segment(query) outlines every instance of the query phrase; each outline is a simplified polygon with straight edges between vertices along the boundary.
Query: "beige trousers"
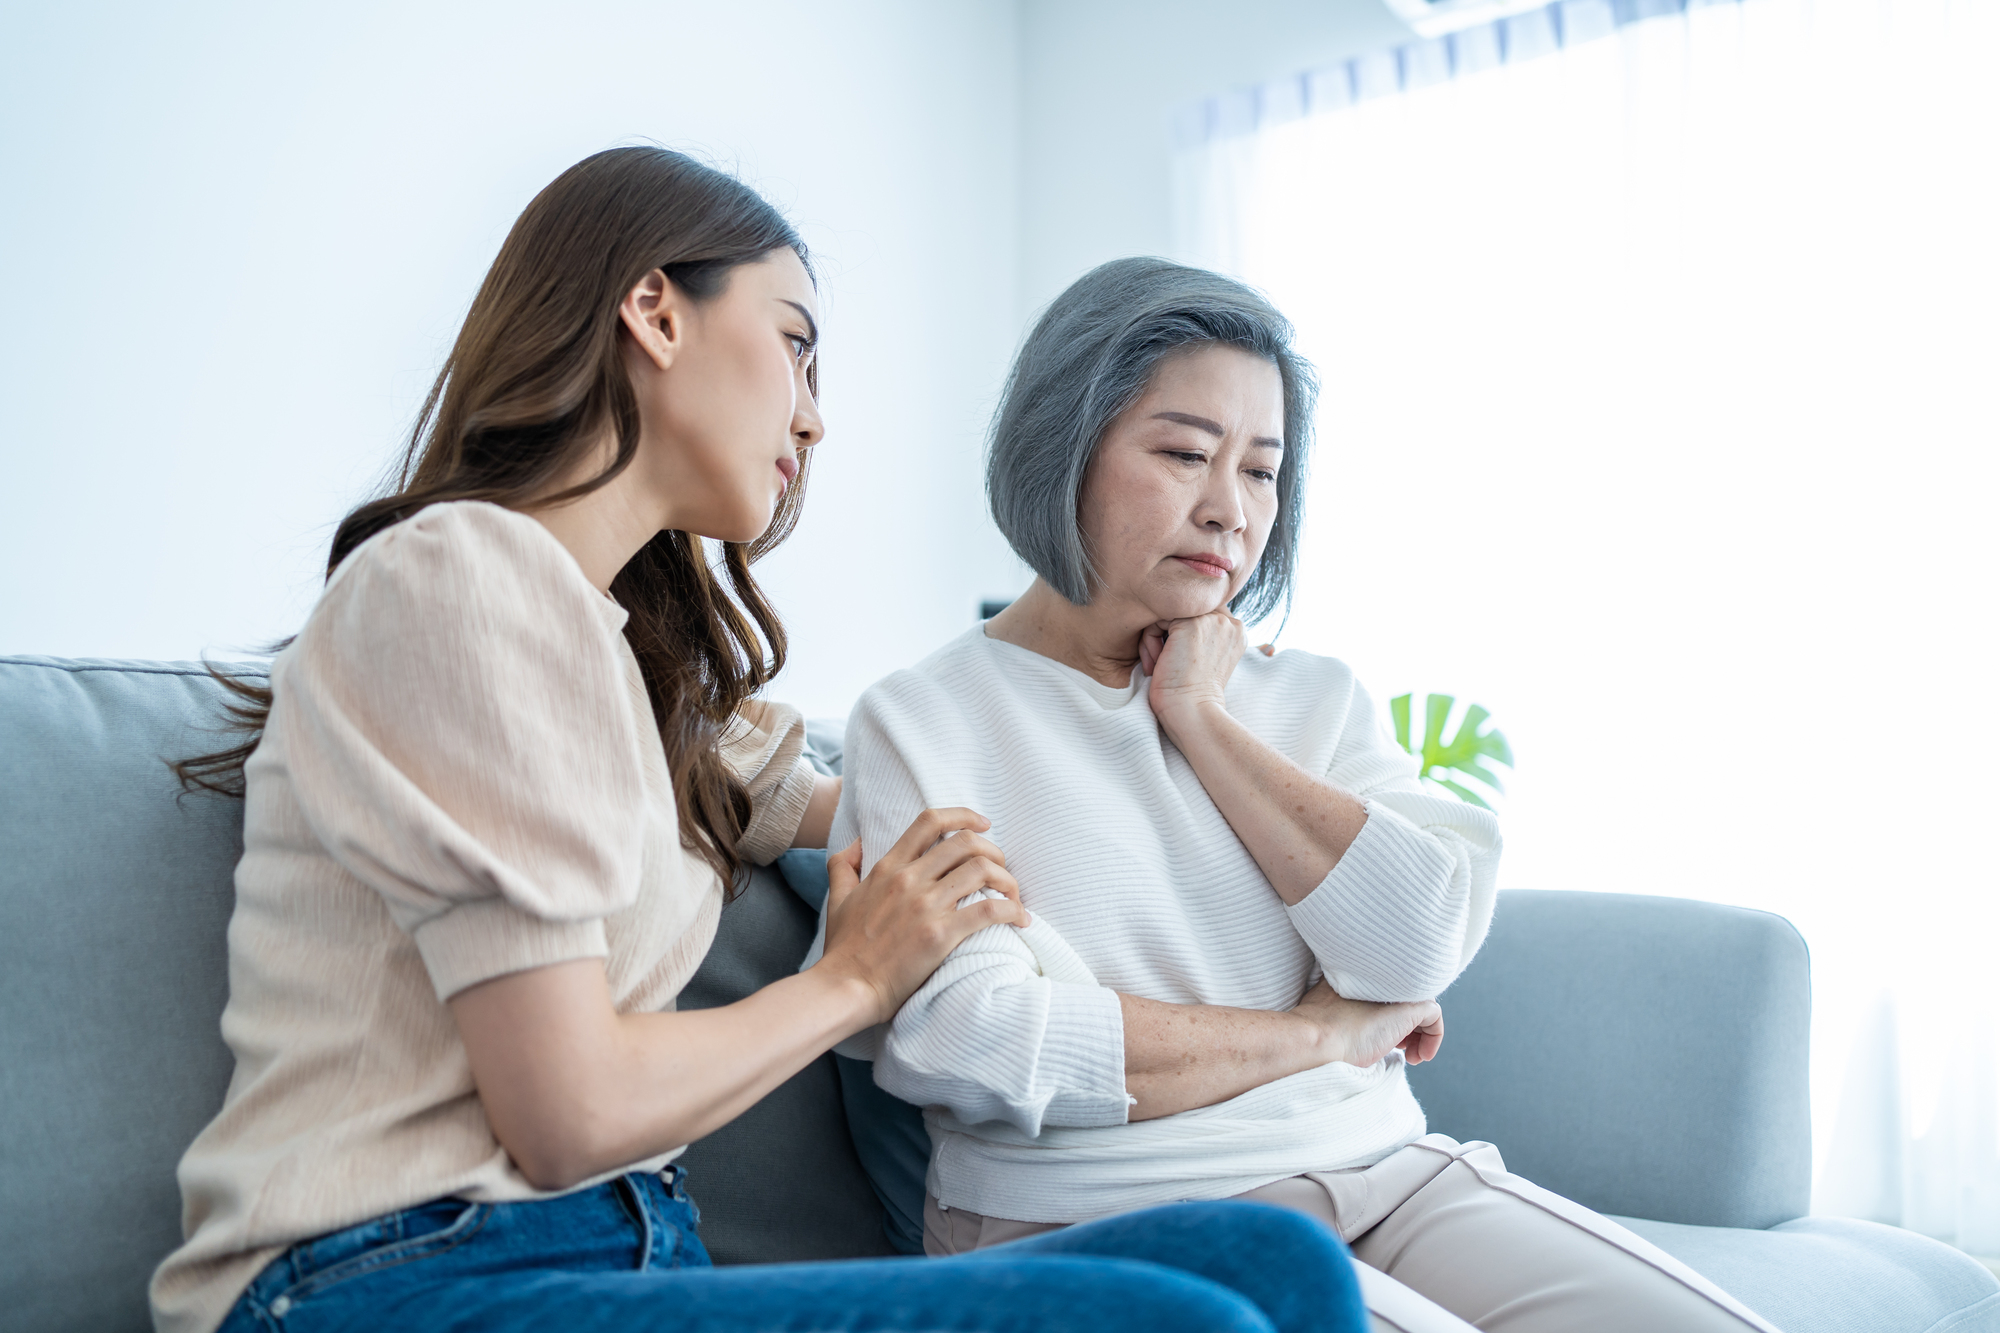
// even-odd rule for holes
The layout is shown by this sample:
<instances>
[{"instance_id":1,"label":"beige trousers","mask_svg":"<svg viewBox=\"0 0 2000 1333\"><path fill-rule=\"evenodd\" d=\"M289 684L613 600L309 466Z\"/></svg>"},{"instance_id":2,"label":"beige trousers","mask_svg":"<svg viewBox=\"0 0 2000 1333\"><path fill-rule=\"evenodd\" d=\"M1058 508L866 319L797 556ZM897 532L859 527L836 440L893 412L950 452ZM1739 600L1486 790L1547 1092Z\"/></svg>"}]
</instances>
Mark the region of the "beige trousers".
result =
<instances>
[{"instance_id":1,"label":"beige trousers","mask_svg":"<svg viewBox=\"0 0 2000 1333\"><path fill-rule=\"evenodd\" d=\"M1362 1294L1376 1329L1405 1333L1710 1333L1779 1333L1775 1328L1684 1264L1600 1215L1507 1172L1499 1153L1490 1143L1466 1143L1433 1133L1371 1167L1287 1178L1236 1197L1297 1209L1325 1223L1351 1245ZM956 1254L1058 1229L1063 1225L1014 1221L943 1207L930 1197L925 1210L925 1251L933 1256Z\"/></svg>"}]
</instances>

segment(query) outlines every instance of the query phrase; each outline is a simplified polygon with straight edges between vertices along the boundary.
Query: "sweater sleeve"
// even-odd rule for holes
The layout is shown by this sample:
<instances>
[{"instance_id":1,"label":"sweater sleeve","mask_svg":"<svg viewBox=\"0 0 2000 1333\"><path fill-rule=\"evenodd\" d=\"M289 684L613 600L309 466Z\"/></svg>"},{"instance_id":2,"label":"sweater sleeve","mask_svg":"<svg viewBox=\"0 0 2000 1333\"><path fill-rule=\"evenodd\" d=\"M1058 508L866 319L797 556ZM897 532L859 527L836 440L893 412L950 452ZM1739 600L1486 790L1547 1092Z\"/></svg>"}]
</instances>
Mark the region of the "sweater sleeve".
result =
<instances>
[{"instance_id":1,"label":"sweater sleeve","mask_svg":"<svg viewBox=\"0 0 2000 1333\"><path fill-rule=\"evenodd\" d=\"M1032 1137L1046 1124L1078 1127L1123 1124L1130 1104L1125 1085L1122 1012L1116 993L1099 985L1050 978L1015 927L995 925L964 940L897 1013L880 1040L873 1074L879 1086L914 1105L943 1105L963 1122L1005 1121ZM841 823L862 841L865 874L926 807L968 803L961 793L923 791L895 742L901 712L876 687L858 705L848 727Z\"/></svg>"},{"instance_id":2,"label":"sweater sleeve","mask_svg":"<svg viewBox=\"0 0 2000 1333\"><path fill-rule=\"evenodd\" d=\"M1389 740L1379 723L1371 698L1357 681L1326 779L1365 802L1368 814L1361 832L1319 886L1287 911L1333 988L1349 998L1379 1002L1434 998L1463 970L1482 944L1492 915L1501 837L1492 811L1428 792L1418 784L1416 761Z\"/></svg>"},{"instance_id":3,"label":"sweater sleeve","mask_svg":"<svg viewBox=\"0 0 2000 1333\"><path fill-rule=\"evenodd\" d=\"M743 708L721 742L721 754L747 786L753 813L736 847L739 854L754 865L768 865L789 848L808 807L815 787L815 772L805 755L806 728L800 713L788 705L754 701Z\"/></svg>"},{"instance_id":4,"label":"sweater sleeve","mask_svg":"<svg viewBox=\"0 0 2000 1333\"><path fill-rule=\"evenodd\" d=\"M268 723L309 826L338 863L382 895L396 924L413 936L440 999L497 975L608 952L603 919L635 901L640 874L645 792L640 743L619 630L624 613L590 586L565 550L534 521L482 503L433 506L369 542L348 558L299 637L273 670L274 702Z\"/></svg>"}]
</instances>

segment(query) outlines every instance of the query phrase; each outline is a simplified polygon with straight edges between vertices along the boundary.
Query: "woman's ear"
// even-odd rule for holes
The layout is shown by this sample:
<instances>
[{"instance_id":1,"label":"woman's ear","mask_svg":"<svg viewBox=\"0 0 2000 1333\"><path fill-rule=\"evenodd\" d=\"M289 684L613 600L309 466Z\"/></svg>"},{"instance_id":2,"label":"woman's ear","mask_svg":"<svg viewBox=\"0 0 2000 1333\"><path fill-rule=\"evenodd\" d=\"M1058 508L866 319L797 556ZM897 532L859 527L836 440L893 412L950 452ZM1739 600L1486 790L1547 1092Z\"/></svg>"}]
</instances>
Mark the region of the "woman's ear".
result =
<instances>
[{"instance_id":1,"label":"woman's ear","mask_svg":"<svg viewBox=\"0 0 2000 1333\"><path fill-rule=\"evenodd\" d=\"M685 295L658 269L653 269L626 293L619 306L620 319L637 348L661 370L667 370L685 345L689 308Z\"/></svg>"}]
</instances>

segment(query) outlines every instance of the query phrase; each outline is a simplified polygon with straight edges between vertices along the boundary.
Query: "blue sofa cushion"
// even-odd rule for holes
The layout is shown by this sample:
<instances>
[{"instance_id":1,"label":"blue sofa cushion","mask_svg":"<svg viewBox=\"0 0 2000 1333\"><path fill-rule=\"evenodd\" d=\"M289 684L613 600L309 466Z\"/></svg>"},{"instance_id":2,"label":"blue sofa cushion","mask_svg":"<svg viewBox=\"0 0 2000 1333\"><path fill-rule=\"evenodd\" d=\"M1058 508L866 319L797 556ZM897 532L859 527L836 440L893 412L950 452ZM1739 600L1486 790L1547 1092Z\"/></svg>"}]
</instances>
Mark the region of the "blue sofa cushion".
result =
<instances>
[{"instance_id":1,"label":"blue sofa cushion","mask_svg":"<svg viewBox=\"0 0 2000 1333\"><path fill-rule=\"evenodd\" d=\"M1410 1070L1410 1082L1434 1132L1497 1144L1511 1171L1597 1211L1698 1225L1761 1229L1809 1211L1811 1134L1807 1088L1811 988L1807 950L1797 930L1781 916L1711 903L1636 895L1515 890L1500 892L1489 938L1466 971L1441 995L1447 1037L1439 1058Z\"/></svg>"},{"instance_id":2,"label":"blue sofa cushion","mask_svg":"<svg viewBox=\"0 0 2000 1333\"><path fill-rule=\"evenodd\" d=\"M873 1079L873 1063L835 1054L842 1100L857 1157L884 1211L883 1234L890 1247L903 1255L923 1254L923 1219L927 1167L931 1145L921 1110L879 1087Z\"/></svg>"},{"instance_id":3,"label":"blue sofa cushion","mask_svg":"<svg viewBox=\"0 0 2000 1333\"><path fill-rule=\"evenodd\" d=\"M0 1322L10 1329L136 1330L150 1327L145 1291L152 1269L181 1240L175 1163L219 1105L234 1065L217 1024L227 993L226 927L233 906L232 873L241 851L241 803L208 794L182 795L163 759L212 750L219 690L198 664L82 661L10 656L0 665L0 995L0 1095L5 1137L0 1168Z\"/></svg>"},{"instance_id":4,"label":"blue sofa cushion","mask_svg":"<svg viewBox=\"0 0 2000 1333\"><path fill-rule=\"evenodd\" d=\"M1762 1230L1694 1226L1621 1217L1614 1219L1695 1269L1788 1333L1972 1333L2000 1329L2000 1280L1969 1256L1914 1233L1856 1219L1805 1217Z\"/></svg>"}]
</instances>

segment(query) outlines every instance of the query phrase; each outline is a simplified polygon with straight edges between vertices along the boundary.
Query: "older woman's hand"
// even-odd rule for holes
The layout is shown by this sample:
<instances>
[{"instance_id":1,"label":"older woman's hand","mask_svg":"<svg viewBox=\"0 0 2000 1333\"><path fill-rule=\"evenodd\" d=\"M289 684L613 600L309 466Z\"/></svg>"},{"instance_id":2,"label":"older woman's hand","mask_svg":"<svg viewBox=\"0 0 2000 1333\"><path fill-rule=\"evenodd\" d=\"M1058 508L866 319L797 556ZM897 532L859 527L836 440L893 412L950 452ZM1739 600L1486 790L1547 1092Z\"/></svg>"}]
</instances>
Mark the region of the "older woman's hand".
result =
<instances>
[{"instance_id":1,"label":"older woman's hand","mask_svg":"<svg viewBox=\"0 0 2000 1333\"><path fill-rule=\"evenodd\" d=\"M1140 667L1150 677L1149 704L1171 737L1176 733L1176 723L1209 704L1222 706L1228 681L1249 646L1244 623L1223 609L1202 616L1163 622L1145 629L1140 644Z\"/></svg>"},{"instance_id":2,"label":"older woman's hand","mask_svg":"<svg viewBox=\"0 0 2000 1333\"><path fill-rule=\"evenodd\" d=\"M1329 1062L1338 1061L1365 1068L1384 1058L1391 1050L1401 1049L1409 1064L1419 1064L1435 1056L1443 1040L1442 1008L1433 1000L1404 1003L1373 1003L1346 999L1322 979L1309 989L1293 1012L1315 1023L1321 1031Z\"/></svg>"},{"instance_id":3,"label":"older woman's hand","mask_svg":"<svg viewBox=\"0 0 2000 1333\"><path fill-rule=\"evenodd\" d=\"M1226 687L1248 649L1244 624L1223 609L1199 616L1158 622L1142 632L1139 667L1150 675L1149 703L1162 731L1188 762L1209 795L1284 902L1295 906L1322 883L1357 837L1368 816L1364 803L1303 769L1231 716L1225 702ZM1272 656L1270 644L1257 650Z\"/></svg>"}]
</instances>

